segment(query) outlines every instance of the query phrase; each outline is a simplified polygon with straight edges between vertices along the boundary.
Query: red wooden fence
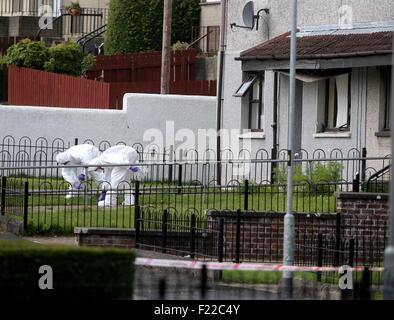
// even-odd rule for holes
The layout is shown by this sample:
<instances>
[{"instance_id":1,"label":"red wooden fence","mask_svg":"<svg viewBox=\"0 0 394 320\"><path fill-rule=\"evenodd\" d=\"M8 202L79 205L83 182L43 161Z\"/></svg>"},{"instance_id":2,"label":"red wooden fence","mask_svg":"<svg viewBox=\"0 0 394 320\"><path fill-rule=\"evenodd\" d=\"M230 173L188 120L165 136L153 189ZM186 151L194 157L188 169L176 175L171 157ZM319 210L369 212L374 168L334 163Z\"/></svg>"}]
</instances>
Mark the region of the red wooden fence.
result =
<instances>
[{"instance_id":1,"label":"red wooden fence","mask_svg":"<svg viewBox=\"0 0 394 320\"><path fill-rule=\"evenodd\" d=\"M144 53L129 54L106 56L98 56L96 60L96 64L94 68L87 73L89 79L101 79L106 82L144 82L160 81L161 73L161 52L148 52ZM195 50L185 50L172 52L171 59L171 81L184 81L195 80L195 68L196 54Z\"/></svg>"},{"instance_id":2,"label":"red wooden fence","mask_svg":"<svg viewBox=\"0 0 394 320\"><path fill-rule=\"evenodd\" d=\"M25 68L10 66L8 69L8 103L11 105L44 106L72 108L113 109L122 109L123 99L124 94L129 93L147 93L156 94L160 93L160 81L119 82L109 83L95 81ZM216 95L216 81L197 80L181 81L171 81L170 90L170 94L199 95Z\"/></svg>"},{"instance_id":3,"label":"red wooden fence","mask_svg":"<svg viewBox=\"0 0 394 320\"><path fill-rule=\"evenodd\" d=\"M10 66L8 72L8 103L11 105L43 106L75 108L110 109L109 98L109 84L85 79L25 68Z\"/></svg>"}]
</instances>

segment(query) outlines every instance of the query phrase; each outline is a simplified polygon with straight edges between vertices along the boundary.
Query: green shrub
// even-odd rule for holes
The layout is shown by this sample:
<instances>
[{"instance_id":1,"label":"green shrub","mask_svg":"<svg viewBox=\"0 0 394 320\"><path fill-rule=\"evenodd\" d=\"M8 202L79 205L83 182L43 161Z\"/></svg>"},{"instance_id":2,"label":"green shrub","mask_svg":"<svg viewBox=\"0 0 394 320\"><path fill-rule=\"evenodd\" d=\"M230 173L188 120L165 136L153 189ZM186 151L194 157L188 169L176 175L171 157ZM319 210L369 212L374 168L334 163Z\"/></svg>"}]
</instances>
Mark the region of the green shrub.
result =
<instances>
[{"instance_id":1,"label":"green shrub","mask_svg":"<svg viewBox=\"0 0 394 320\"><path fill-rule=\"evenodd\" d=\"M172 50L174 51L178 51L187 50L187 49L189 45L189 43L185 42L178 41L172 45Z\"/></svg>"},{"instance_id":2,"label":"green shrub","mask_svg":"<svg viewBox=\"0 0 394 320\"><path fill-rule=\"evenodd\" d=\"M44 43L31 41L30 39L25 39L9 48L5 57L1 59L4 63L24 67L37 69L52 72L76 76L81 76L94 66L95 61L95 57L91 55L87 55L83 53L81 47L76 42L70 41L53 46L48 48Z\"/></svg>"},{"instance_id":3,"label":"green shrub","mask_svg":"<svg viewBox=\"0 0 394 320\"><path fill-rule=\"evenodd\" d=\"M42 42L32 41L29 39L24 39L8 48L7 53L4 61L8 64L24 67L42 70L44 69L44 65L49 58L49 54L47 46Z\"/></svg>"},{"instance_id":4,"label":"green shrub","mask_svg":"<svg viewBox=\"0 0 394 320\"><path fill-rule=\"evenodd\" d=\"M295 164L293 168L293 183L297 186L306 191L319 193L334 192L336 188L336 184L340 181L341 173L343 166L337 162L329 162L328 164L316 163L312 162L303 173L302 167L300 163ZM274 173L275 181L281 184L287 184L287 163L280 163L277 168L274 169Z\"/></svg>"},{"instance_id":5,"label":"green shrub","mask_svg":"<svg viewBox=\"0 0 394 320\"><path fill-rule=\"evenodd\" d=\"M83 299L131 299L134 271L133 261L135 257L133 253L127 250L82 248L59 246L40 245L21 240L19 241L1 241L0 248L0 298L16 300L45 299L51 300L58 299L70 300ZM39 266L50 265L53 271L53 290L41 290L37 284L42 274L38 274Z\"/></svg>"},{"instance_id":6,"label":"green shrub","mask_svg":"<svg viewBox=\"0 0 394 320\"><path fill-rule=\"evenodd\" d=\"M49 53L50 59L45 63L44 67L46 71L71 75L77 76L82 75L82 68L83 62L85 55L82 51L81 47L77 43L72 41L67 42L63 43L53 46L49 48Z\"/></svg>"},{"instance_id":7,"label":"green shrub","mask_svg":"<svg viewBox=\"0 0 394 320\"><path fill-rule=\"evenodd\" d=\"M82 74L85 75L87 71L88 71L93 68L96 62L96 57L90 53L83 58L81 65L82 69Z\"/></svg>"},{"instance_id":8,"label":"green shrub","mask_svg":"<svg viewBox=\"0 0 394 320\"><path fill-rule=\"evenodd\" d=\"M128 53L150 51L160 51L162 47L163 2L162 0L111 0L109 7L108 28L105 38L105 46L106 54L113 54ZM173 43L178 41L185 42L190 41L190 38L193 26L199 26L200 10L199 0L173 0L173 9L172 38Z\"/></svg>"}]
</instances>

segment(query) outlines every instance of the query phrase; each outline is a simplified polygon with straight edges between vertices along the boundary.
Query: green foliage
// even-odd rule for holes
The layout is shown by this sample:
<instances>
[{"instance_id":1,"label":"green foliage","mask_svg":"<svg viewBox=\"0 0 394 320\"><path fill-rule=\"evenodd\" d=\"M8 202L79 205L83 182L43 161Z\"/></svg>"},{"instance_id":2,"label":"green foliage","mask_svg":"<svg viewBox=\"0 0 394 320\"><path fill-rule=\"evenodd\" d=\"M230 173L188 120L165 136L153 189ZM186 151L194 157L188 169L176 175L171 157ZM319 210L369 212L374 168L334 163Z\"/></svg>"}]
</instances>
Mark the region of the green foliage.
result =
<instances>
[{"instance_id":1,"label":"green foliage","mask_svg":"<svg viewBox=\"0 0 394 320\"><path fill-rule=\"evenodd\" d=\"M42 42L31 41L30 39L25 39L8 48L5 60L7 64L36 69L43 70L45 62L49 59L49 52L47 46Z\"/></svg>"},{"instance_id":2,"label":"green foliage","mask_svg":"<svg viewBox=\"0 0 394 320\"><path fill-rule=\"evenodd\" d=\"M94 55L90 54L89 54L85 56L84 57L81 64L82 70L82 74L85 75L87 71L88 71L93 68L96 62L96 58Z\"/></svg>"},{"instance_id":3,"label":"green foliage","mask_svg":"<svg viewBox=\"0 0 394 320\"><path fill-rule=\"evenodd\" d=\"M1 59L8 64L24 67L76 76L80 76L93 67L95 60L94 56L84 54L81 48L77 43L72 41L48 47L42 42L36 42L29 39L25 39L10 47L7 52L7 55Z\"/></svg>"},{"instance_id":4,"label":"green foliage","mask_svg":"<svg viewBox=\"0 0 394 320\"><path fill-rule=\"evenodd\" d=\"M178 51L187 50L187 49L189 45L189 43L185 42L178 41L172 45L172 50L174 51Z\"/></svg>"},{"instance_id":5,"label":"green foliage","mask_svg":"<svg viewBox=\"0 0 394 320\"><path fill-rule=\"evenodd\" d=\"M13 300L19 300L44 299L49 300L62 299L66 300L87 299L130 299L132 295L132 288L134 272L133 262L135 257L131 251L127 250L81 248L61 246L38 245L27 241L20 240L16 241L2 241L0 248L0 298L5 298ZM42 275L37 272L42 265L50 265L53 271L53 290L41 290L37 284Z\"/></svg>"},{"instance_id":6,"label":"green foliage","mask_svg":"<svg viewBox=\"0 0 394 320\"><path fill-rule=\"evenodd\" d=\"M64 7L67 10L73 9L77 9L77 10L81 9L79 2L71 2L71 4Z\"/></svg>"},{"instance_id":7,"label":"green foliage","mask_svg":"<svg viewBox=\"0 0 394 320\"><path fill-rule=\"evenodd\" d=\"M106 54L114 54L153 51L160 51L162 47L163 2L162 0L111 0L109 7L108 28L105 39L105 46ZM192 27L199 25L199 17L200 11L199 0L173 0L172 42L185 42L190 41Z\"/></svg>"},{"instance_id":8,"label":"green foliage","mask_svg":"<svg viewBox=\"0 0 394 320\"><path fill-rule=\"evenodd\" d=\"M335 184L340 181L342 166L339 162L329 162L328 164L316 163L310 164L304 172L300 163L294 165L293 170L293 183L296 185L300 185L308 190L308 191L320 193L330 192L334 192L336 187ZM282 184L287 184L287 165L284 163L280 163L274 171L275 180Z\"/></svg>"},{"instance_id":9,"label":"green foliage","mask_svg":"<svg viewBox=\"0 0 394 320\"><path fill-rule=\"evenodd\" d=\"M82 66L85 56L80 46L76 42L68 41L70 42L63 43L50 47L49 50L50 59L45 63L44 68L47 71L64 74L78 76L82 74Z\"/></svg>"}]
</instances>

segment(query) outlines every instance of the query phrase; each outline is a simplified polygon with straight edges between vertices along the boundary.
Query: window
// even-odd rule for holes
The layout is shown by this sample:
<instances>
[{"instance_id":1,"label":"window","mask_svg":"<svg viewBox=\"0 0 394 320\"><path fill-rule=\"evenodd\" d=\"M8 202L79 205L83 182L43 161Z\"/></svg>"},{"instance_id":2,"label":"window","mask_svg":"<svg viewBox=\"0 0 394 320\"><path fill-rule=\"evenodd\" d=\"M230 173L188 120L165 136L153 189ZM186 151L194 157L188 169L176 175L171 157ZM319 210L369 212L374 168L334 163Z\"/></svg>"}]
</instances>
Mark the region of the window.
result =
<instances>
[{"instance_id":1,"label":"window","mask_svg":"<svg viewBox=\"0 0 394 320\"><path fill-rule=\"evenodd\" d=\"M382 127L383 131L390 131L390 120L391 98L391 74L392 68L390 67L385 67L383 68L382 69L381 75L382 87L382 97L383 121L383 125Z\"/></svg>"},{"instance_id":2,"label":"window","mask_svg":"<svg viewBox=\"0 0 394 320\"><path fill-rule=\"evenodd\" d=\"M324 110L324 114L320 118L320 131L346 131L350 130L351 106L351 80L350 73L348 73L332 77L321 81L320 82L319 98L320 104L319 108Z\"/></svg>"},{"instance_id":3,"label":"window","mask_svg":"<svg viewBox=\"0 0 394 320\"><path fill-rule=\"evenodd\" d=\"M263 127L262 128L263 106L263 90L264 76L262 72L255 74L249 75L246 79L238 89L234 95L236 97L243 97L242 105L243 103L242 114L242 127L248 129L252 131L262 131Z\"/></svg>"}]
</instances>

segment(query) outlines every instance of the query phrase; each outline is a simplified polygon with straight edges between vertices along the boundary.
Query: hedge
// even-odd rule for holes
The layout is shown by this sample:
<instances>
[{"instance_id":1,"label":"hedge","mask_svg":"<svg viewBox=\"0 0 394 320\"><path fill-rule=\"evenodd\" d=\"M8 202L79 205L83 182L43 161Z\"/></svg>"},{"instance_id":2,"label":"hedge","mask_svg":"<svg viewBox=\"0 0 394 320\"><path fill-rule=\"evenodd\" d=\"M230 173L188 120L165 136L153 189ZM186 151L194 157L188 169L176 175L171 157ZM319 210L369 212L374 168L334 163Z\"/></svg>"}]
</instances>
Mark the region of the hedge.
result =
<instances>
[{"instance_id":1,"label":"hedge","mask_svg":"<svg viewBox=\"0 0 394 320\"><path fill-rule=\"evenodd\" d=\"M94 248L81 248L66 246L54 246L33 244L22 240L16 241L0 241L0 299L25 300L39 299L50 300L60 299L67 300L98 300L131 299L134 273L134 268L133 264L135 257L133 252L125 250ZM53 271L53 289L40 290L38 283L43 274L39 274L38 269L44 265L50 265Z\"/></svg>"},{"instance_id":2,"label":"hedge","mask_svg":"<svg viewBox=\"0 0 394 320\"><path fill-rule=\"evenodd\" d=\"M111 0L109 7L108 28L105 37L105 46L106 54L112 54L142 52L147 51L161 51L162 45L163 4L163 0ZM199 0L173 0L172 44L178 41L185 42L190 42L191 38L192 26L199 26L200 12Z\"/></svg>"}]
</instances>

